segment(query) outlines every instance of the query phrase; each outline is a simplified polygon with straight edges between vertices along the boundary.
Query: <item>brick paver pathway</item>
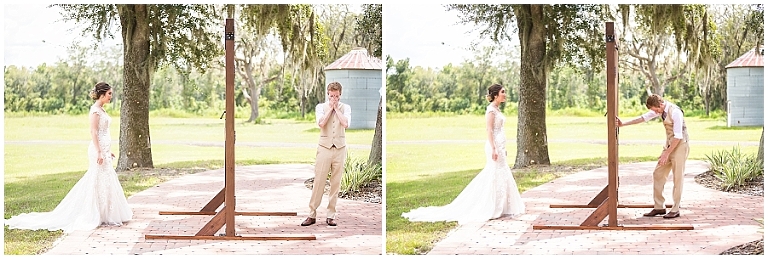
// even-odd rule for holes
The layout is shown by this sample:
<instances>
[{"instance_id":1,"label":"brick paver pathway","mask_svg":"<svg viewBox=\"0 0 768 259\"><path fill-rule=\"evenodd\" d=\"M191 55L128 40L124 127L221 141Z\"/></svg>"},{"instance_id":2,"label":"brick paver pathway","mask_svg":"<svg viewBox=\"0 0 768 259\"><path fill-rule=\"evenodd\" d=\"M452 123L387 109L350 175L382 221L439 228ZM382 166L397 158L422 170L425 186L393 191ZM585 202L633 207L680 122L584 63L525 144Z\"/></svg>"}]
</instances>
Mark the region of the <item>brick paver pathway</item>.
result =
<instances>
[{"instance_id":1,"label":"brick paver pathway","mask_svg":"<svg viewBox=\"0 0 768 259\"><path fill-rule=\"evenodd\" d=\"M431 249L430 255L462 254L488 254L543 255L547 254L568 255L692 255L716 255L734 246L763 238L762 227L755 219L764 217L764 197L735 194L713 190L695 183L694 177L708 170L708 165L701 161L688 161L685 175L680 218L664 219L660 216L651 218L641 216L651 209L617 208L619 225L676 224L691 224L695 229L686 231L658 230L629 231L589 230L533 230L532 225L580 225L594 209L575 209L549 208L549 204L586 204L607 185L607 167L569 175L529 190L522 194L526 207L526 214L517 218L503 218L480 223L462 225ZM628 205L643 204L652 204L652 172L656 162L644 162L619 166L619 203ZM671 203L672 183L669 179L664 192L667 203ZM600 225L608 222L606 218Z\"/></svg>"},{"instance_id":2,"label":"brick paver pathway","mask_svg":"<svg viewBox=\"0 0 768 259\"><path fill-rule=\"evenodd\" d=\"M134 195L127 200L134 211L133 220L120 227L101 227L91 231L81 231L70 233L59 240L46 255L79 255L88 254L111 255L207 255L213 254L228 255L330 255L338 254L381 255L383 250L382 219L382 205L342 199L338 199L338 227L326 226L324 218L327 195L318 211L318 224L306 227L298 225L306 218L311 190L304 187L304 181L314 176L312 165L265 165L236 167L236 193L237 211L250 212L297 212L299 216L236 216L236 234L244 236L309 234L317 236L315 241L298 240L249 241L145 239L145 235L195 235L213 216L158 215L158 211L198 211L224 187L224 173L223 169L192 174L168 181Z\"/></svg>"}]
</instances>

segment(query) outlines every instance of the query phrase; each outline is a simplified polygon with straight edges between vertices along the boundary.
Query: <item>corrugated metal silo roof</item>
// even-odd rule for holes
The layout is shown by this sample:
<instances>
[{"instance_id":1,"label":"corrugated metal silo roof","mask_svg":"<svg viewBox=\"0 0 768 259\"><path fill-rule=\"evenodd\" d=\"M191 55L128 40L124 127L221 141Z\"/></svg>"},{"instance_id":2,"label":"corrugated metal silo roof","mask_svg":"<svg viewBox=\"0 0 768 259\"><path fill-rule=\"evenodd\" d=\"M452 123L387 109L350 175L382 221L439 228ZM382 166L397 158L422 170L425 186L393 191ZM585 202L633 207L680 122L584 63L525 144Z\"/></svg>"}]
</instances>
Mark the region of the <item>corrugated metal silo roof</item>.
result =
<instances>
[{"instance_id":1,"label":"corrugated metal silo roof","mask_svg":"<svg viewBox=\"0 0 768 259\"><path fill-rule=\"evenodd\" d=\"M356 69L371 70L382 70L382 61L376 57L370 56L365 48L354 48L348 53L343 56L324 68L324 70L342 70L347 69L352 70Z\"/></svg>"},{"instance_id":2,"label":"corrugated metal silo roof","mask_svg":"<svg viewBox=\"0 0 768 259\"><path fill-rule=\"evenodd\" d=\"M760 50L761 53L756 53L754 47L749 51L726 66L726 68L739 67L764 67L764 61L763 48L761 45Z\"/></svg>"}]
</instances>

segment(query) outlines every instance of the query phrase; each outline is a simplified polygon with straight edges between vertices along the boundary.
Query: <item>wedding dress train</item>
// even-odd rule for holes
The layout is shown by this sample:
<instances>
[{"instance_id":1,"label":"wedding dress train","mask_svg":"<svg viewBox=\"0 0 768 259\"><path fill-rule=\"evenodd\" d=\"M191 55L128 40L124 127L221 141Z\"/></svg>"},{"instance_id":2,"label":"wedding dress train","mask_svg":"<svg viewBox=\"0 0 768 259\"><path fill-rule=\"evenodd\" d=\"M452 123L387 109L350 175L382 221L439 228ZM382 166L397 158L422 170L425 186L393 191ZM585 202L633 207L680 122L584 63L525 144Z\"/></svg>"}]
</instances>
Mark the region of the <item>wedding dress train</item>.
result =
<instances>
[{"instance_id":1,"label":"wedding dress train","mask_svg":"<svg viewBox=\"0 0 768 259\"><path fill-rule=\"evenodd\" d=\"M6 220L5 224L11 229L28 229L32 230L45 229L52 231L59 230L70 232L77 230L89 230L94 229L101 225L121 225L132 218L132 212L128 204L114 168L112 168L112 159L110 152L111 138L109 134L109 124L111 119L103 109L95 105L91 107L90 113L95 113L99 114L98 136L104 160L100 166L97 162L98 155L94 143L90 144L88 149L89 167L87 171L62 200L51 212L40 212L24 213Z\"/></svg>"},{"instance_id":2,"label":"wedding dress train","mask_svg":"<svg viewBox=\"0 0 768 259\"><path fill-rule=\"evenodd\" d=\"M506 139L503 127L505 118L501 112L490 104L486 111L486 117L490 112L495 115L493 133L498 155L497 160L492 160L492 149L490 144L487 140L485 146L486 165L480 172L450 204L442 206L421 207L402 214L403 217L411 221L425 221L429 222L444 221L456 221L460 224L471 222L481 222L505 216L516 216L524 213L525 207L506 159Z\"/></svg>"}]
</instances>

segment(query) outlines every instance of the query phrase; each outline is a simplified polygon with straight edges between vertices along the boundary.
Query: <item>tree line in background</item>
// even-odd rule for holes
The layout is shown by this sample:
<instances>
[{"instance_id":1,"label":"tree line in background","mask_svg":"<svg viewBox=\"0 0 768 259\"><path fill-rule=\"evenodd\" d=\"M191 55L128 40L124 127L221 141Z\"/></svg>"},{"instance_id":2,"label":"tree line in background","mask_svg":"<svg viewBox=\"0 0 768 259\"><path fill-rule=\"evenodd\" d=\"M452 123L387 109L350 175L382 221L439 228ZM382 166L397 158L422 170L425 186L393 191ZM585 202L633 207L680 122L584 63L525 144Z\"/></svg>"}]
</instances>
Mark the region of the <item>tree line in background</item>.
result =
<instances>
[{"instance_id":1,"label":"tree line in background","mask_svg":"<svg viewBox=\"0 0 768 259\"><path fill-rule=\"evenodd\" d=\"M762 31L753 28L762 28L762 6L742 5L699 5L708 16L709 36L712 40L709 52L710 59L705 61L713 65L702 69L695 69L686 59L693 55L689 51L676 49L676 39L671 29L658 33L633 26L627 26L617 22L619 36L625 35L620 44L620 110L634 113L645 110L644 101L650 93L657 93L678 104L688 113L708 115L712 111L724 111L726 104L726 65L762 43ZM387 112L426 112L468 114L483 114L488 103L485 99L486 88L494 83L500 83L509 89L507 109L516 109L520 98L520 47L507 44L497 44L473 49L474 56L458 64L447 64L440 68L413 66L409 64L409 59L395 60L386 56L387 86ZM562 63L552 66L546 78L546 107L550 110L576 108L594 111L603 114L606 110L606 99L604 63L594 66L590 63ZM597 36L601 42L598 48L604 48L603 36ZM645 41L649 38L655 38L650 42Z\"/></svg>"},{"instance_id":2,"label":"tree line in background","mask_svg":"<svg viewBox=\"0 0 768 259\"><path fill-rule=\"evenodd\" d=\"M428 112L479 113L485 108L484 89L492 83L503 83L510 89L510 104L517 111L517 151L514 168L521 168L536 164L550 165L548 149L546 120L547 110L582 106L600 112L605 106L603 69L605 65L605 21L618 21L616 34L621 60L620 72L622 95L622 112L628 111L626 107L642 110L643 97L655 93L677 102L687 111L702 111L708 115L712 109L721 109L725 102L725 65L752 48L756 49L763 44L763 8L762 4L746 5L721 5L685 4L668 5L528 4L451 4L444 7L449 11L456 11L462 23L472 25L482 36L501 46L517 40L516 46L510 48L502 47L500 53L485 49L476 50L476 56L456 66L449 64L441 68L411 68L408 59L395 61L387 57L387 112ZM492 61L498 56L500 61Z\"/></svg>"},{"instance_id":3,"label":"tree line in background","mask_svg":"<svg viewBox=\"0 0 768 259\"><path fill-rule=\"evenodd\" d=\"M123 86L123 46L104 46L97 48L89 44L74 41L67 51L68 56L52 64L41 64L36 67L5 66L4 71L5 85L4 89L5 113L80 114L87 112L92 101L87 93L96 82L105 81L114 87L115 97L110 109L119 110L121 102L120 94ZM254 110L249 121L254 121L259 116L258 107L269 110L270 117L301 117L300 91L306 90L310 94L305 97L308 104L324 101L324 78L319 78L304 90L295 83L299 75L283 61L289 56L283 54L280 41L274 30L261 37L253 32L254 27L243 25L236 29L237 48L236 67L236 105L243 109ZM149 110L153 111L167 109L187 112L200 115L221 112L224 106L224 80L223 51L221 57L213 57L203 71L180 59L180 66L170 65L159 66L151 76ZM318 22L322 29L324 55L320 55L317 66L321 69L348 52L354 47L365 46L372 55L381 55L380 36L378 42L362 30L375 30L375 25L357 26L364 21L363 16L372 5L365 5L362 13L353 12L351 5L315 5ZM315 105L306 105L310 113ZM252 109L251 100L257 103ZM316 71L321 76L323 71Z\"/></svg>"},{"instance_id":4,"label":"tree line in background","mask_svg":"<svg viewBox=\"0 0 768 259\"><path fill-rule=\"evenodd\" d=\"M487 57L505 52L502 46L488 46L475 53L474 57L456 65L450 64L437 68L410 66L408 58L396 61L388 56L386 60L387 80L387 112L398 113L438 113L461 114L483 114L488 103L485 97L488 85L499 83L508 88L507 102L502 108L510 112L516 111L520 95L519 63L514 59L494 62ZM606 75L590 69L581 69L566 65L555 66L547 78L546 103L548 110L561 110L574 108L602 114L606 112L607 107L606 90ZM671 81L665 92L664 97L680 105L689 114L706 115L703 93L711 98L710 103L719 104L708 111L724 112L726 94L724 73L721 84L702 88L704 83L695 73ZM648 95L646 79L643 74L626 69L620 69L622 74L619 87L621 112L633 114L646 110L644 103Z\"/></svg>"},{"instance_id":5,"label":"tree line in background","mask_svg":"<svg viewBox=\"0 0 768 259\"><path fill-rule=\"evenodd\" d=\"M509 90L509 106L518 111L517 157L515 167L549 163L546 135L546 110L581 108L602 112L605 108L604 75L605 44L604 21L616 21L620 60L621 111L642 110L645 96L655 93L676 102L689 114L707 114L724 109L726 94L725 66L747 51L763 44L763 5L704 5L700 4L668 5L445 5L447 11L457 11L462 22L470 24L498 45L475 48L475 56L459 64L447 64L441 68L411 67L408 60L386 60L387 112L426 112L481 113L485 106L485 88L493 83L503 83ZM365 46L373 53L381 53L381 5L362 5L362 15L348 12L350 6L328 5L59 5L65 18L86 25L85 31L98 40L112 36L118 26L123 43L122 53L102 54L98 62L90 61L92 53L73 46L67 60L34 68L6 67L5 110L12 112L78 113L88 105L87 90L97 81L113 81L121 116L119 170L137 167L152 167L148 120L149 109L178 109L198 113L223 101L223 48L220 43L224 17L238 17L237 41L238 107L251 109L250 121L258 120L260 107L303 117L323 97L324 77L322 67L344 54L353 46ZM517 39L520 45L508 46L512 39Z\"/></svg>"},{"instance_id":6,"label":"tree line in background","mask_svg":"<svg viewBox=\"0 0 768 259\"><path fill-rule=\"evenodd\" d=\"M300 119L313 110L314 104L324 100L324 67L356 47L365 46L371 54L381 54L381 5L367 4L358 6L344 5L277 4L271 5L196 5L100 4L96 5L62 4L50 6L58 8L64 19L84 26L83 35L99 41L110 38L119 38L123 42L119 46L98 50L73 42L68 57L53 64L42 64L34 68L5 66L5 112L58 114L62 113L77 114L86 112L92 101L88 97L89 89L99 81L109 82L114 88L114 103L107 109L120 111L120 149L117 170L153 167L148 119L150 110L184 111L199 114L220 113L224 108L224 48L222 43L225 18L235 19L237 109L251 109L250 121L258 121L260 105L273 113Z\"/></svg>"}]
</instances>

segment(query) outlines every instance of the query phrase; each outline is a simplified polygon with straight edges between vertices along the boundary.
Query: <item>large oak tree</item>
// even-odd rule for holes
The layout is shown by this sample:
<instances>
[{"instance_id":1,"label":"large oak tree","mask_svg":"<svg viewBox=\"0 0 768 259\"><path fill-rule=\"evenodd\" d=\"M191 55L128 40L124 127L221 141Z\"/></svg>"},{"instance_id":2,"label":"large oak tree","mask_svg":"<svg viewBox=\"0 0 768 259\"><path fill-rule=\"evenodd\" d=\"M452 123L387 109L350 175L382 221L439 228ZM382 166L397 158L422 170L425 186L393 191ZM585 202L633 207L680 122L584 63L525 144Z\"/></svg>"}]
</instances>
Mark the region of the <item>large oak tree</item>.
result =
<instances>
[{"instance_id":1,"label":"large oak tree","mask_svg":"<svg viewBox=\"0 0 768 259\"><path fill-rule=\"evenodd\" d=\"M149 108L150 78L158 66L173 65L182 70L188 70L191 66L204 72L209 65L217 63L215 59L223 56L222 36L223 16L234 18L235 10L234 5L227 5L222 8L212 5L190 4L191 5L103 4L96 5L65 4L60 5L64 19L86 25L83 34L90 34L97 40L113 36L113 25L119 25L123 43L124 61L124 86L122 96L120 131L120 154L117 170L125 170L133 168L149 168L153 167L149 126ZM317 73L311 73L306 71L317 71L320 58L323 54L323 45L319 39L315 15L310 5L276 4L278 5L243 5L241 14L245 23L254 28L257 35L263 36L274 28L278 35L289 65L294 67L294 75L302 73L302 82L316 81Z\"/></svg>"},{"instance_id":2,"label":"large oak tree","mask_svg":"<svg viewBox=\"0 0 768 259\"><path fill-rule=\"evenodd\" d=\"M706 5L681 5L677 4L665 5L638 5L619 5L623 22L621 51L632 57L624 62L629 68L639 72L645 77L648 83L647 94L657 94L663 96L667 86L674 81L688 75L690 70L705 69L715 65L715 61L721 50L715 43L712 36L716 28L709 15ZM681 61L681 55L688 58ZM629 23L630 19L637 22Z\"/></svg>"},{"instance_id":3,"label":"large oak tree","mask_svg":"<svg viewBox=\"0 0 768 259\"><path fill-rule=\"evenodd\" d=\"M58 5L65 20L69 20L85 25L84 34L90 33L97 40L114 37L113 26L118 25L123 44L124 68L121 107L119 145L119 156L117 170L121 171L133 168L153 168L149 122L150 79L158 66L173 65L185 70L189 64L202 71L210 64L210 60L223 54L220 39L220 30L214 30L216 25L222 24L222 20L217 16L213 5L175 5L121 4L66 4Z\"/></svg>"},{"instance_id":4,"label":"large oak tree","mask_svg":"<svg viewBox=\"0 0 768 259\"><path fill-rule=\"evenodd\" d=\"M304 4L273 4L271 5L243 5L242 16L244 23L253 28L257 35L266 35L274 29L279 37L284 55L283 70L290 72L291 77L285 83L294 87L298 95L302 117L306 114L308 99L318 85L323 85L321 72L323 67L322 61L327 54L326 49L327 41L321 36L323 32L321 26L318 22L317 15L313 9L312 5Z\"/></svg>"},{"instance_id":5,"label":"large oak tree","mask_svg":"<svg viewBox=\"0 0 768 259\"><path fill-rule=\"evenodd\" d=\"M559 62L590 63L599 67L604 56L604 7L599 5L479 5L453 4L447 6L447 10L457 10L463 23L471 23L480 28L481 35L489 37L496 42L510 40L513 32L517 32L517 36L520 43L520 79L518 111L517 152L514 168L520 168L537 164L550 165L546 125L546 100L547 78L549 71Z\"/></svg>"}]
</instances>

